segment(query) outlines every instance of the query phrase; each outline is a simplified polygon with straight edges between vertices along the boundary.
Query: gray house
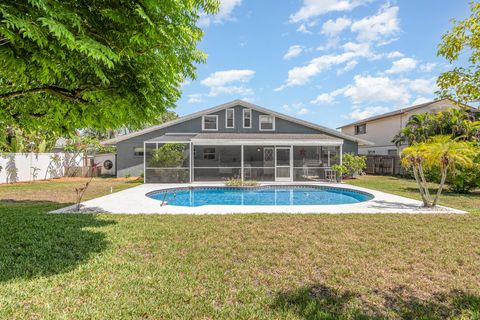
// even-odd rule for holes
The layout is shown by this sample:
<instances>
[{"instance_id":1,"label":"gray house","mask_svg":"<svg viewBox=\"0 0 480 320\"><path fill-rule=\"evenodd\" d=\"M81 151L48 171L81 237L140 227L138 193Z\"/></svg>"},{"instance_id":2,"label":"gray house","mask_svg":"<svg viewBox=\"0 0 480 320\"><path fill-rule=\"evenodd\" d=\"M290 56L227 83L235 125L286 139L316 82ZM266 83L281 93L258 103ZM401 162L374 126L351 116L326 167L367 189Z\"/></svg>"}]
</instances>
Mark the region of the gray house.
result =
<instances>
[{"instance_id":1,"label":"gray house","mask_svg":"<svg viewBox=\"0 0 480 320\"><path fill-rule=\"evenodd\" d=\"M117 176L136 175L144 174L145 183L184 183L202 181L219 181L232 177L262 181L301 181L326 179L331 172L330 166L341 163L341 153L358 153L358 145L372 144L367 141L341 133L335 130L288 116L241 100L236 100L179 118L172 121L105 141L104 145L117 145Z\"/></svg>"}]
</instances>

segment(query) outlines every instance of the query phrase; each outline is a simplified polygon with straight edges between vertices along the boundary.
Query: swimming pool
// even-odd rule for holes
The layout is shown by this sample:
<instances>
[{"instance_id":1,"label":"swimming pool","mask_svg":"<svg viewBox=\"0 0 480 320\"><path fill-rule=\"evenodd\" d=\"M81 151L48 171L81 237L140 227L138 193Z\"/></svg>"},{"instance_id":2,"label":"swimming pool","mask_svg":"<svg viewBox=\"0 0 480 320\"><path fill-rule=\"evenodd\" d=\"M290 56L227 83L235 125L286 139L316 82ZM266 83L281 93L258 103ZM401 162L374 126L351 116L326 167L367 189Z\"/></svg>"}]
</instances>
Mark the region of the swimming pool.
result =
<instances>
[{"instance_id":1,"label":"swimming pool","mask_svg":"<svg viewBox=\"0 0 480 320\"><path fill-rule=\"evenodd\" d=\"M344 204L352 204L367 201L373 199L373 195L360 191L335 187L321 186L299 186L271 186L249 187L196 187L176 188L153 191L147 194L148 197L158 200L165 205L195 207L207 205L232 205L281 206L304 205L321 205Z\"/></svg>"}]
</instances>

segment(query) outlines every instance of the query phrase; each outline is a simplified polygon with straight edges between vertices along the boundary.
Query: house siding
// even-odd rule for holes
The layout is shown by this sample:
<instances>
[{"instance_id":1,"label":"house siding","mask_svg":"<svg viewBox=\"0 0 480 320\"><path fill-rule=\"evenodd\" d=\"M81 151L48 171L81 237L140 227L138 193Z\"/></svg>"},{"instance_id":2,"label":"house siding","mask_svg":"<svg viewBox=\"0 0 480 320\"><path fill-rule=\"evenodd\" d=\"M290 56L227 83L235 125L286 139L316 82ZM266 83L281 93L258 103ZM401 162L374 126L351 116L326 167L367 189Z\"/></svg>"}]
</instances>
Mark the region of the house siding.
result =
<instances>
[{"instance_id":1,"label":"house siding","mask_svg":"<svg viewBox=\"0 0 480 320\"><path fill-rule=\"evenodd\" d=\"M192 133L211 132L213 131L202 131L202 116L164 128L127 139L117 143L117 176L121 177L126 175L139 176L143 171L143 162L144 158L141 156L134 156L133 148L143 147L145 141L158 137L167 133ZM331 136L327 133L321 131L279 118L275 119L275 131L259 131L259 116L269 114L260 112L252 109L252 128L243 128L243 110L246 107L240 106L235 106L235 115L234 128L226 128L225 118L226 114L225 109L208 114L211 115L218 115L218 130L212 132L238 133L258 133L263 132L287 133L324 134ZM346 152L358 153L358 143L352 141L344 140L343 150Z\"/></svg>"},{"instance_id":2,"label":"house siding","mask_svg":"<svg viewBox=\"0 0 480 320\"><path fill-rule=\"evenodd\" d=\"M341 129L342 133L373 142L375 146L362 146L357 149L360 154L367 154L370 152L374 151L376 155L387 155L389 150L397 149L396 145L392 141L395 136L406 124L412 115L429 112L430 113L437 113L452 108L460 108L449 100L441 100L431 104L408 112L374 120L366 121L366 133L355 135L355 125L346 126ZM398 150L402 150L401 146Z\"/></svg>"}]
</instances>

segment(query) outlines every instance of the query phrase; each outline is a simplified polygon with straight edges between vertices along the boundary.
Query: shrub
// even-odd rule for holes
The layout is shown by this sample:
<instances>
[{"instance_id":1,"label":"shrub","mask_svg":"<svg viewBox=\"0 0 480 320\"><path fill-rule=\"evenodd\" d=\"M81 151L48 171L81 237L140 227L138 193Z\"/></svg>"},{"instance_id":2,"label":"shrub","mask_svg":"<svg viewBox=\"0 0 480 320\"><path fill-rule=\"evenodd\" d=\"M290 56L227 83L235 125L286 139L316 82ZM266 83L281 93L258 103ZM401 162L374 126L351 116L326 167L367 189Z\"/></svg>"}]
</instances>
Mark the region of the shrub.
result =
<instances>
[{"instance_id":1,"label":"shrub","mask_svg":"<svg viewBox=\"0 0 480 320\"><path fill-rule=\"evenodd\" d=\"M446 184L450 191L458 193L468 193L477 188L480 188L480 155L475 158L472 168L466 168L462 166L458 166L453 169L451 175L447 177ZM427 180L436 183L440 183L441 179L440 169L436 166L431 168L425 172L425 176Z\"/></svg>"},{"instance_id":2,"label":"shrub","mask_svg":"<svg viewBox=\"0 0 480 320\"><path fill-rule=\"evenodd\" d=\"M243 180L239 178L227 178L225 181L225 185L228 186L255 186L258 184L257 181L253 180Z\"/></svg>"},{"instance_id":3,"label":"shrub","mask_svg":"<svg viewBox=\"0 0 480 320\"><path fill-rule=\"evenodd\" d=\"M347 170L347 172L342 172L348 174L353 177L355 177L362 174L363 172L366 168L366 157L364 156L359 156L352 153L347 153L343 154L342 164Z\"/></svg>"},{"instance_id":4,"label":"shrub","mask_svg":"<svg viewBox=\"0 0 480 320\"><path fill-rule=\"evenodd\" d=\"M470 168L460 167L456 167L452 175L447 179L446 183L451 191L459 193L468 193L473 190L480 187L480 155L478 155L474 161L474 165Z\"/></svg>"}]
</instances>

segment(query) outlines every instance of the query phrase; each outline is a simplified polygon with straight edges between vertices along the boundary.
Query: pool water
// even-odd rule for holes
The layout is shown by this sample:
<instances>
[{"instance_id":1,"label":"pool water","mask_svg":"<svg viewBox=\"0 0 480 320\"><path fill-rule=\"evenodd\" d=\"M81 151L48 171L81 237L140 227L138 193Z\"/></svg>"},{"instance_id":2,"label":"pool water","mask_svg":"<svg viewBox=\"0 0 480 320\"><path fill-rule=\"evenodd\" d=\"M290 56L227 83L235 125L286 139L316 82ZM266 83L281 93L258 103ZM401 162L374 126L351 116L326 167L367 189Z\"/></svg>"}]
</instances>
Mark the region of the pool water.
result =
<instances>
[{"instance_id":1,"label":"pool water","mask_svg":"<svg viewBox=\"0 0 480 320\"><path fill-rule=\"evenodd\" d=\"M194 207L206 205L255 205L259 206L263 205L274 206L312 205L352 204L370 200L374 197L370 194L354 190L340 188L320 186L266 186L264 187L195 187L170 189L155 191L147 194L148 197L164 202L164 205L183 206Z\"/></svg>"}]
</instances>

